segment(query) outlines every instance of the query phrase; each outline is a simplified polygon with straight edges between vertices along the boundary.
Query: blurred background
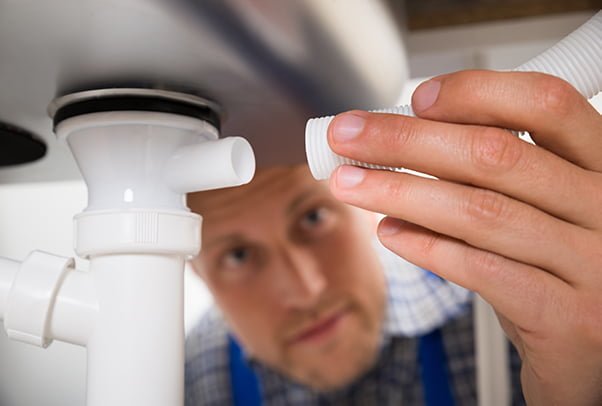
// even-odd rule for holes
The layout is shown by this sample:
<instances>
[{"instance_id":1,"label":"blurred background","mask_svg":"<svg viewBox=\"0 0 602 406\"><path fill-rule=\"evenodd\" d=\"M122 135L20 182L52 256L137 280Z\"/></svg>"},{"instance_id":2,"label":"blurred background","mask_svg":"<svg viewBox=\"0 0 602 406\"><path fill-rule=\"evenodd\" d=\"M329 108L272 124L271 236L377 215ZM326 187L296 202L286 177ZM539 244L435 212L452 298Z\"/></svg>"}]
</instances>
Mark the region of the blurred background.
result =
<instances>
[{"instance_id":1,"label":"blurred background","mask_svg":"<svg viewBox=\"0 0 602 406\"><path fill-rule=\"evenodd\" d=\"M0 168L0 255L22 260L33 248L73 257L72 216L86 207L86 189L68 149L52 137L52 124L45 110L53 96L104 85L132 85L184 90L217 100L225 109L224 135L238 134L250 137L263 164L297 162L303 159L303 126L306 119L316 115L331 114L354 107L371 108L408 103L413 90L425 77L466 68L508 69L518 65L557 42L600 9L602 1L556 0L429 0L376 2L367 0L263 1L180 1L168 2L66 1L45 2L0 0L0 120L28 131L47 146L47 155L36 162ZM47 350L8 341L4 330L0 328L0 406L68 406L85 404L86 360L85 349L56 342ZM212 302L210 296L198 279L186 269L186 327L188 331ZM0 157L9 153L0 130ZM81 20L82 13L99 25L87 26ZM86 269L86 261L78 259L78 268ZM593 101L602 109L600 97Z\"/></svg>"}]
</instances>

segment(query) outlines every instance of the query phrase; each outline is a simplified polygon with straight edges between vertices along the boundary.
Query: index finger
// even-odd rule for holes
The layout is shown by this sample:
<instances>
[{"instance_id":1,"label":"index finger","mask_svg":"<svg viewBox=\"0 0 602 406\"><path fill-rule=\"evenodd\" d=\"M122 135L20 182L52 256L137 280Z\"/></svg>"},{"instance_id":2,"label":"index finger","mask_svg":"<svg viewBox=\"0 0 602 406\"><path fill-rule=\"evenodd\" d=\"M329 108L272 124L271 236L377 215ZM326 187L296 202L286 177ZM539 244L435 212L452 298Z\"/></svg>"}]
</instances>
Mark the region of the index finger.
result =
<instances>
[{"instance_id":1,"label":"index finger","mask_svg":"<svg viewBox=\"0 0 602 406\"><path fill-rule=\"evenodd\" d=\"M596 174L585 170L543 149L522 141L508 131L497 128L437 122L414 117L390 114L379 114L357 111L337 116L330 125L328 131L330 146L336 153L359 161L395 167L403 167L426 173L454 182L473 185L497 191L539 208L557 217L582 226L595 227L602 224L602 213L598 209L602 204L602 191L598 191ZM362 129L353 137L345 136L345 130L350 128L349 117L353 121L363 120ZM575 196L589 196L589 199L571 199Z\"/></svg>"},{"instance_id":2,"label":"index finger","mask_svg":"<svg viewBox=\"0 0 602 406\"><path fill-rule=\"evenodd\" d=\"M412 106L416 115L423 118L449 122L495 126L517 130L529 131L532 137L537 144L584 168L602 172L602 157L599 152L602 148L602 120L599 113L568 82L553 76L541 73L522 72L462 71L456 73L440 76L423 83L416 89L412 98Z\"/></svg>"}]
</instances>

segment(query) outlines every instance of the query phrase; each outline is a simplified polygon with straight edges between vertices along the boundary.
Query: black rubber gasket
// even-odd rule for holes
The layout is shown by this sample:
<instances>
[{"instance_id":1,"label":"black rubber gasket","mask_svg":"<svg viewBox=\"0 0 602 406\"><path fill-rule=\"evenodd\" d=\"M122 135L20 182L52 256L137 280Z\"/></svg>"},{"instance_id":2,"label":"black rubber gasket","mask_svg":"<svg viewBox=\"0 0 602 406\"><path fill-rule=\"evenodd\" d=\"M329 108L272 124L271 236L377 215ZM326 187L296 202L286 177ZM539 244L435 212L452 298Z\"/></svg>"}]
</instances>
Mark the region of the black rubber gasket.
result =
<instances>
[{"instance_id":1,"label":"black rubber gasket","mask_svg":"<svg viewBox=\"0 0 602 406\"><path fill-rule=\"evenodd\" d=\"M191 117L203 120L211 124L219 131L220 129L220 119L218 114L208 106L203 106L176 100L167 99L162 97L144 96L109 96L77 101L63 106L58 109L54 115L53 120L54 129L62 121L76 116L99 112L122 111L142 111L159 112L175 114Z\"/></svg>"},{"instance_id":2,"label":"black rubber gasket","mask_svg":"<svg viewBox=\"0 0 602 406\"><path fill-rule=\"evenodd\" d=\"M30 132L19 127L4 122L0 122L0 167L22 164L37 160L45 156L47 149L46 145L41 138Z\"/></svg>"}]
</instances>

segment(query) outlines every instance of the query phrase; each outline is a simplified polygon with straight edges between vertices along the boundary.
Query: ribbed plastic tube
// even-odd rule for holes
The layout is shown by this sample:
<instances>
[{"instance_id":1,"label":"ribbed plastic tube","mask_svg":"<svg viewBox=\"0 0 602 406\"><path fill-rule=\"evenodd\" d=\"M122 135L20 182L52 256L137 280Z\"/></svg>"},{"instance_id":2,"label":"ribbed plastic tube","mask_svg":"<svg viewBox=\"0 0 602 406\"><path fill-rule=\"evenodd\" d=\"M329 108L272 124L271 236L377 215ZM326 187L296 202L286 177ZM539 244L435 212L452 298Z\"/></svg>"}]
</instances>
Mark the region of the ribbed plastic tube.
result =
<instances>
[{"instance_id":1,"label":"ribbed plastic tube","mask_svg":"<svg viewBox=\"0 0 602 406\"><path fill-rule=\"evenodd\" d=\"M396 168L366 163L341 156L333 152L328 144L327 137L327 130L330 123L335 116L326 116L328 117L315 118L308 121L306 128L306 152L309 166L313 177L319 180L328 178L334 169L340 165L345 164L359 166L374 169L379 169L396 170ZM373 111L376 112L414 116L410 105L406 105Z\"/></svg>"},{"instance_id":2,"label":"ribbed plastic tube","mask_svg":"<svg viewBox=\"0 0 602 406\"><path fill-rule=\"evenodd\" d=\"M514 70L519 71L533 71L547 73L562 78L570 83L585 97L589 99L602 90L602 12L598 12L586 23L549 49Z\"/></svg>"},{"instance_id":3,"label":"ribbed plastic tube","mask_svg":"<svg viewBox=\"0 0 602 406\"><path fill-rule=\"evenodd\" d=\"M550 74L561 78L572 84L585 98L591 98L602 90L602 12L598 12L590 20L552 47L514 70L519 71L532 71ZM335 116L309 119L306 126L306 148L307 160L312 174L317 180L327 179L339 165L348 164L374 169L397 170L403 169L381 166L352 160L334 153L330 148L327 141L327 130L330 123ZM377 112L414 116L410 106L401 106L373 111Z\"/></svg>"}]
</instances>

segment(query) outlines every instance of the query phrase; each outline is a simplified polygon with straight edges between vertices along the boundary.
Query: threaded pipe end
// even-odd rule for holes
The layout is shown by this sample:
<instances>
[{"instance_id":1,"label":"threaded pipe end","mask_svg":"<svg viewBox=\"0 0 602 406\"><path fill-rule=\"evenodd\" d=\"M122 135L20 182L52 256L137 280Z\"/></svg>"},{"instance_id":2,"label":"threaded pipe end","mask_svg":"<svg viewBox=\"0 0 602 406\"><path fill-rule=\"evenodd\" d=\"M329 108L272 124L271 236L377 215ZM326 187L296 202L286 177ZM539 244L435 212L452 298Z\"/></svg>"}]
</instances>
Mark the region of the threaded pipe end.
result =
<instances>
[{"instance_id":1,"label":"threaded pipe end","mask_svg":"<svg viewBox=\"0 0 602 406\"><path fill-rule=\"evenodd\" d=\"M333 152L330 147L327 140L327 133L328 127L335 116L328 116L324 117L310 119L307 123L305 132L307 161L313 177L318 180L327 179L338 166L345 164L363 167L373 169L398 170L398 168L389 167L362 162L350 159L339 155ZM399 106L397 107L375 110L373 112L405 115L414 116L410 106Z\"/></svg>"}]
</instances>

